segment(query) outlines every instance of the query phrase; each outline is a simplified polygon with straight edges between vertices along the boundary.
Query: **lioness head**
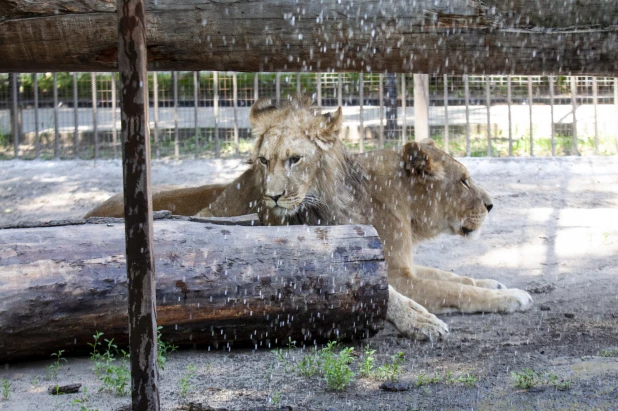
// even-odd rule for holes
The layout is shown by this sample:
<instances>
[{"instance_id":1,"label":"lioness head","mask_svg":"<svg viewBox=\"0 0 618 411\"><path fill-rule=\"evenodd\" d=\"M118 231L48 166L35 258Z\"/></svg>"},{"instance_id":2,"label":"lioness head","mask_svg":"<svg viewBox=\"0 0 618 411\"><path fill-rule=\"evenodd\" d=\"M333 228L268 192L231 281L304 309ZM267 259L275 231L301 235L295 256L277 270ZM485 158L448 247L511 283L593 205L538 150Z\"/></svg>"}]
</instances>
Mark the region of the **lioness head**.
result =
<instances>
[{"instance_id":1,"label":"lioness head","mask_svg":"<svg viewBox=\"0 0 618 411\"><path fill-rule=\"evenodd\" d=\"M343 223L350 219L354 212L354 186L359 184L362 179L338 137L342 116L341 107L334 113L321 114L318 108L311 106L311 99L306 97L295 97L276 105L269 99L260 99L252 106L250 117L253 133L256 139L254 151L251 160L262 188L262 204L269 218L286 219L293 223L324 224Z\"/></svg>"},{"instance_id":2,"label":"lioness head","mask_svg":"<svg viewBox=\"0 0 618 411\"><path fill-rule=\"evenodd\" d=\"M492 200L486 192L474 183L465 166L448 154L435 146L433 140L427 139L420 143L410 142L403 147L403 165L411 182L411 194L408 198L413 217L413 224L417 230L431 236L441 233L446 233L467 236L476 234L493 206Z\"/></svg>"}]
</instances>

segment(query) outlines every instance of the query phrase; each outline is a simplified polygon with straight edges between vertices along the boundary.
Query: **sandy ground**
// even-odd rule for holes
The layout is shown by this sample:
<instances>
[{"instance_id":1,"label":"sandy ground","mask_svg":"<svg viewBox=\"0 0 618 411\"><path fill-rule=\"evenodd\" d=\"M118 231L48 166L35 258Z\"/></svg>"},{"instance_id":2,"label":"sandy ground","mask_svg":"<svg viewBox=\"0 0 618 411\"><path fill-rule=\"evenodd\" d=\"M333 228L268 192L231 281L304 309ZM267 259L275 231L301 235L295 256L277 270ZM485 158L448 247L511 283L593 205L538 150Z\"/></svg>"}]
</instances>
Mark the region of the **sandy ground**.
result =
<instances>
[{"instance_id":1,"label":"sandy ground","mask_svg":"<svg viewBox=\"0 0 618 411\"><path fill-rule=\"evenodd\" d=\"M292 349L284 363L269 351L234 350L227 352L184 351L171 354L160 383L162 407L166 411L191 402L223 409L240 410L288 405L296 410L403 410L426 409L526 410L585 409L618 410L618 158L516 159L463 159L474 179L493 196L495 206L481 238L475 241L443 236L418 248L416 262L479 278L492 278L511 286L530 290L536 303L530 312L507 315L441 315L452 331L443 342L413 342L399 337L390 326L370 340L379 366L400 350L406 359L400 380L411 384L410 391L387 393L379 389L380 381L357 377L346 392L330 392L320 377L305 377L293 370L304 352ZM23 220L43 220L81 216L95 204L121 189L120 162L38 162L0 161L0 225ZM0 378L11 381L10 400L0 399L0 410L80 410L72 401L84 398L86 409L112 410L129 403L129 398L98 391L101 387L87 358L69 358L51 381L44 377L52 360L7 365L0 370ZM154 162L153 177L155 184L195 184L230 180L244 168L241 161L181 162ZM560 391L545 383L528 390L515 387L510 372L529 368L570 381L570 390ZM456 377L468 373L480 379L471 388L459 383L418 385L418 375L450 372ZM54 398L45 392L48 385L80 382L88 392ZM181 399L179 382L189 365L196 365L196 375L189 380L189 394ZM363 352L360 343L354 349Z\"/></svg>"}]
</instances>

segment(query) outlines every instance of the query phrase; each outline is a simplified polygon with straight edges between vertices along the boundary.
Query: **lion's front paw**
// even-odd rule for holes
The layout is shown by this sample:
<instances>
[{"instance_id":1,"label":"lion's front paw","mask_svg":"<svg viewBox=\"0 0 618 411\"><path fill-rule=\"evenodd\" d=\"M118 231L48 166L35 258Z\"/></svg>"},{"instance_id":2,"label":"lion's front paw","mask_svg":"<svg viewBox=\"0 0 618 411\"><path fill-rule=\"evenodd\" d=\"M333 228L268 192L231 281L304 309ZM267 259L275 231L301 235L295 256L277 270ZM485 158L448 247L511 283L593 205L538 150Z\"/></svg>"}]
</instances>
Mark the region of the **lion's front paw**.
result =
<instances>
[{"instance_id":1,"label":"lion's front paw","mask_svg":"<svg viewBox=\"0 0 618 411\"><path fill-rule=\"evenodd\" d=\"M474 281L474 285L478 287L495 290L506 290L507 288L506 286L499 282L491 279L478 279Z\"/></svg>"},{"instance_id":2,"label":"lion's front paw","mask_svg":"<svg viewBox=\"0 0 618 411\"><path fill-rule=\"evenodd\" d=\"M525 311L529 310L532 306L533 302L531 295L527 292L522 290L516 289L508 289L500 292L498 308L496 311L510 313L518 311Z\"/></svg>"},{"instance_id":3,"label":"lion's front paw","mask_svg":"<svg viewBox=\"0 0 618 411\"><path fill-rule=\"evenodd\" d=\"M409 338L417 340L439 340L445 337L449 332L447 324L429 312L419 304L408 298L400 294L391 287L389 287L389 300L387 314L387 321L391 322L400 333Z\"/></svg>"}]
</instances>

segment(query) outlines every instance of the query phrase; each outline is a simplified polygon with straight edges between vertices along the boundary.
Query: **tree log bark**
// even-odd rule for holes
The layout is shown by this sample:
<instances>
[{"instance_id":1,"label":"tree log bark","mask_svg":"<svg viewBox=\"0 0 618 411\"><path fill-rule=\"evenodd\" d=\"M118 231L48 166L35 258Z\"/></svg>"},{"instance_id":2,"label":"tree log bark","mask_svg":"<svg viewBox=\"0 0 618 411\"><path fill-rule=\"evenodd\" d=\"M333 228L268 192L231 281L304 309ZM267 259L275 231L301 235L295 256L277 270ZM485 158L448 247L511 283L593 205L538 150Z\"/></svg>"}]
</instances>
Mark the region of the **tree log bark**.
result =
<instances>
[{"instance_id":1,"label":"tree log bark","mask_svg":"<svg viewBox=\"0 0 618 411\"><path fill-rule=\"evenodd\" d=\"M154 221L155 245L157 320L163 327L163 340L179 345L195 345L225 348L235 346L267 347L287 342L289 337L301 344L314 344L315 340L365 338L382 329L388 297L387 279L380 242L374 228L365 226L304 227L292 226L279 228L231 226L168 219ZM37 227L0 230L0 362L36 357L46 357L60 349L85 352L94 332L98 330L122 345L128 344L127 289L122 220L117 223L68 225L61 227Z\"/></svg>"},{"instance_id":2,"label":"tree log bark","mask_svg":"<svg viewBox=\"0 0 618 411\"><path fill-rule=\"evenodd\" d=\"M551 0L484 0L428 0L383 2L364 0L352 2L299 0L234 1L206 2L199 0L150 0L146 3L149 70L320 71L375 71L462 74L582 74L615 75L618 71L618 2L603 0L586 0L562 2ZM108 71L117 69L117 47L115 3L107 0L50 0L37 4L27 0L10 0L0 5L0 71Z\"/></svg>"}]
</instances>

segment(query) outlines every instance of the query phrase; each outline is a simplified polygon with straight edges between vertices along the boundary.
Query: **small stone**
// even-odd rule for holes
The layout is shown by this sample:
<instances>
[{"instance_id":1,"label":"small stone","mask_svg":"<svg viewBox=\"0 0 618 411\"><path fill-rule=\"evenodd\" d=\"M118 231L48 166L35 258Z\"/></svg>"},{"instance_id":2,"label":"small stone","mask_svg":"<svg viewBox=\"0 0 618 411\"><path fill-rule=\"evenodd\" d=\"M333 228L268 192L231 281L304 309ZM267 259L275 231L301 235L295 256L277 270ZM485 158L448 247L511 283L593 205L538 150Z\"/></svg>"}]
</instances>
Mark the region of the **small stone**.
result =
<instances>
[{"instance_id":1,"label":"small stone","mask_svg":"<svg viewBox=\"0 0 618 411\"><path fill-rule=\"evenodd\" d=\"M540 305L539 308L541 311L549 311L550 309L550 307L546 305Z\"/></svg>"},{"instance_id":2,"label":"small stone","mask_svg":"<svg viewBox=\"0 0 618 411\"><path fill-rule=\"evenodd\" d=\"M387 381L383 383L382 383L379 388L386 391L391 391L395 392L402 391L406 391L410 389L410 387L408 383L395 381Z\"/></svg>"},{"instance_id":3,"label":"small stone","mask_svg":"<svg viewBox=\"0 0 618 411\"><path fill-rule=\"evenodd\" d=\"M573 313L564 313L564 315L566 318L570 318L571 319L575 318L575 314Z\"/></svg>"}]
</instances>

